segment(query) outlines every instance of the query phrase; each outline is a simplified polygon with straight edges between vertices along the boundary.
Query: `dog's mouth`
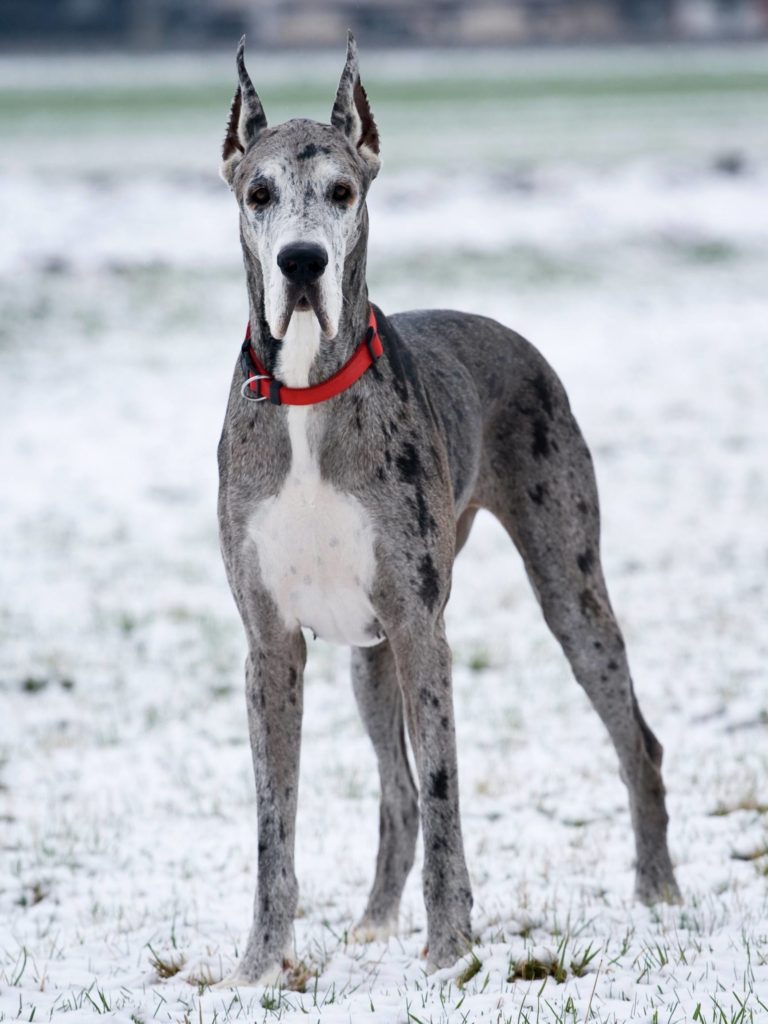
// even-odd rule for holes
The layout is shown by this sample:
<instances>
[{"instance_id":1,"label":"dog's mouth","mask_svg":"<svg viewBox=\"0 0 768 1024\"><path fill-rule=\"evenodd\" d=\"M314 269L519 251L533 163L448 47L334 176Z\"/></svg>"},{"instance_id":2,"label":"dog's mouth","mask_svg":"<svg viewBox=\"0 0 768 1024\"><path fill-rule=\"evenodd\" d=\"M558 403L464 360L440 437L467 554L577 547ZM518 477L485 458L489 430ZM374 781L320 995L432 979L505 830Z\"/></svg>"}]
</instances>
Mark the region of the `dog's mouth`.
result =
<instances>
[{"instance_id":1,"label":"dog's mouth","mask_svg":"<svg viewBox=\"0 0 768 1024\"><path fill-rule=\"evenodd\" d=\"M272 333L275 337L280 338L284 337L294 311L302 312L313 311L319 323L323 335L330 338L335 332L326 310L321 289L317 285L299 286L289 284L286 289L285 302L280 320Z\"/></svg>"}]
</instances>

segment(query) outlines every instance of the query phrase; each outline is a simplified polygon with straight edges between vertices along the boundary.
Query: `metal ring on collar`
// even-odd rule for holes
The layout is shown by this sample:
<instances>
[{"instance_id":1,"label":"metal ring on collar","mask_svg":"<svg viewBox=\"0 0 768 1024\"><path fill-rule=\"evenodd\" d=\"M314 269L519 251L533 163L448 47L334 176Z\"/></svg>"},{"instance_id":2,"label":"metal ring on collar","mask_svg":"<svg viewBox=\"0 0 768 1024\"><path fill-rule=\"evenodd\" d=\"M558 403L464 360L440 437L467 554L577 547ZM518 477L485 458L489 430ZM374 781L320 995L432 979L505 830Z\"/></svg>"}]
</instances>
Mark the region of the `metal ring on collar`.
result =
<instances>
[{"instance_id":1,"label":"metal ring on collar","mask_svg":"<svg viewBox=\"0 0 768 1024\"><path fill-rule=\"evenodd\" d=\"M247 378L243 383L241 387L241 396L246 400L252 402L260 402L266 400L266 396L261 396L257 398L252 397L246 393L246 389L249 389L252 382L264 379L271 379L266 375L254 375Z\"/></svg>"}]
</instances>

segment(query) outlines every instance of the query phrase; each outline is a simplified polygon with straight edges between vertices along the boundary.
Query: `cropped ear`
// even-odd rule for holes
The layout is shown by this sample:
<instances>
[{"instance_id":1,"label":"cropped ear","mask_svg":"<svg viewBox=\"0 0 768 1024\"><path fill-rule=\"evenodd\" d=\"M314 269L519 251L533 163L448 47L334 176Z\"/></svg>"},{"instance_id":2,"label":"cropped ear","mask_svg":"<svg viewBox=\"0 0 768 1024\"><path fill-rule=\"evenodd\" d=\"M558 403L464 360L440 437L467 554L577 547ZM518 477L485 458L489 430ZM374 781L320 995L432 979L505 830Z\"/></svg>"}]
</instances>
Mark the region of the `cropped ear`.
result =
<instances>
[{"instance_id":1,"label":"cropped ear","mask_svg":"<svg viewBox=\"0 0 768 1024\"><path fill-rule=\"evenodd\" d=\"M249 145L253 143L267 126L267 122L262 105L246 69L244 59L245 35L238 44L236 60L239 81L230 110L222 152L221 176L231 186L236 168Z\"/></svg>"},{"instance_id":2,"label":"cropped ear","mask_svg":"<svg viewBox=\"0 0 768 1024\"><path fill-rule=\"evenodd\" d=\"M365 90L362 85L358 68L357 44L350 30L348 37L346 62L340 81L331 116L331 124L344 133L366 163L374 177L378 171L380 166L379 151L380 147L378 130L370 108Z\"/></svg>"}]
</instances>

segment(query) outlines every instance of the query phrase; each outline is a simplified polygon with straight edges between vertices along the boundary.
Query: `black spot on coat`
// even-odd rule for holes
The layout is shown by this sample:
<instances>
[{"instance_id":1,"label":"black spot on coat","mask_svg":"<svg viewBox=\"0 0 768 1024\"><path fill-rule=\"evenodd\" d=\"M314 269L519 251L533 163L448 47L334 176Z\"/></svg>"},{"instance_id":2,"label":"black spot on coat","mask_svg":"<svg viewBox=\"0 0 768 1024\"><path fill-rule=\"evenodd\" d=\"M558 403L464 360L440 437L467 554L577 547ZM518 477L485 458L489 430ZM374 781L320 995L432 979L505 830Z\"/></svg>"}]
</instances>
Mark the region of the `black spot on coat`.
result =
<instances>
[{"instance_id":1,"label":"black spot on coat","mask_svg":"<svg viewBox=\"0 0 768 1024\"><path fill-rule=\"evenodd\" d=\"M430 782L430 796L436 799L442 800L446 800L448 795L448 775L444 766L436 771L431 773Z\"/></svg>"},{"instance_id":2,"label":"black spot on coat","mask_svg":"<svg viewBox=\"0 0 768 1024\"><path fill-rule=\"evenodd\" d=\"M584 575L588 574L592 569L595 561L594 552L589 548L588 548L577 557L577 563L580 570Z\"/></svg>"},{"instance_id":3,"label":"black spot on coat","mask_svg":"<svg viewBox=\"0 0 768 1024\"><path fill-rule=\"evenodd\" d=\"M403 447L401 453L397 458L396 463L402 480L413 485L421 474L421 464L418 453L415 447L412 443L408 442Z\"/></svg>"},{"instance_id":4,"label":"black spot on coat","mask_svg":"<svg viewBox=\"0 0 768 1024\"><path fill-rule=\"evenodd\" d=\"M420 583L418 592L422 601L431 612L433 610L439 595L439 576L434 564L433 559L429 553L420 559L419 566Z\"/></svg>"},{"instance_id":5,"label":"black spot on coat","mask_svg":"<svg viewBox=\"0 0 768 1024\"><path fill-rule=\"evenodd\" d=\"M535 487L528 490L528 495L535 505L543 506L546 492L546 487L543 483L539 483Z\"/></svg>"},{"instance_id":6,"label":"black spot on coat","mask_svg":"<svg viewBox=\"0 0 768 1024\"><path fill-rule=\"evenodd\" d=\"M416 490L416 506L419 531L422 538L426 538L428 532L433 532L436 528L436 521L429 511L422 488L419 485Z\"/></svg>"},{"instance_id":7,"label":"black spot on coat","mask_svg":"<svg viewBox=\"0 0 768 1024\"><path fill-rule=\"evenodd\" d=\"M546 422L542 417L536 417L533 423L533 436L532 453L535 459L545 458L549 456L550 452L550 445Z\"/></svg>"},{"instance_id":8,"label":"black spot on coat","mask_svg":"<svg viewBox=\"0 0 768 1024\"><path fill-rule=\"evenodd\" d=\"M330 153L330 148L326 146L319 146L314 143L309 143L298 153L297 158L300 162L311 158L315 156L319 153L328 154Z\"/></svg>"},{"instance_id":9,"label":"black spot on coat","mask_svg":"<svg viewBox=\"0 0 768 1024\"><path fill-rule=\"evenodd\" d=\"M596 617L600 615L601 611L600 603L592 590L586 587L581 593L579 598L580 602L580 607L582 615L587 616Z\"/></svg>"},{"instance_id":10,"label":"black spot on coat","mask_svg":"<svg viewBox=\"0 0 768 1024\"><path fill-rule=\"evenodd\" d=\"M549 418L553 419L554 413L551 390L548 381L543 373L539 372L533 380L532 385L540 406L542 407Z\"/></svg>"}]
</instances>

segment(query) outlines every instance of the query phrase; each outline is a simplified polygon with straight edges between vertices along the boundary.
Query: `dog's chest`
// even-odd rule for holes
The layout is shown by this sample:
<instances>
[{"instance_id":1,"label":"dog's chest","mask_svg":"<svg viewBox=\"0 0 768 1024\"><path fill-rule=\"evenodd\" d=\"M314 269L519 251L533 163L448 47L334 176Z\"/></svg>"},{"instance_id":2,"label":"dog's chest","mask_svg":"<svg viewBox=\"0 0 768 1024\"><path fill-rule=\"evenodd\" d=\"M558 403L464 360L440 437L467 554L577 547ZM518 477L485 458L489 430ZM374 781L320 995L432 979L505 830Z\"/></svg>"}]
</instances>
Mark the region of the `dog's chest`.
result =
<instances>
[{"instance_id":1,"label":"dog's chest","mask_svg":"<svg viewBox=\"0 0 768 1024\"><path fill-rule=\"evenodd\" d=\"M288 407L287 416L292 452L291 468L279 493L259 504L251 519L248 530L257 550L262 578L286 624L307 627L324 639L356 646L371 645L380 639L370 596L375 569L374 530L369 514L354 496L340 492L320 476L316 451L308 435L317 421L311 408ZM285 372L289 347L277 372L293 386L303 374ZM282 344L290 346L296 339L289 334Z\"/></svg>"}]
</instances>

